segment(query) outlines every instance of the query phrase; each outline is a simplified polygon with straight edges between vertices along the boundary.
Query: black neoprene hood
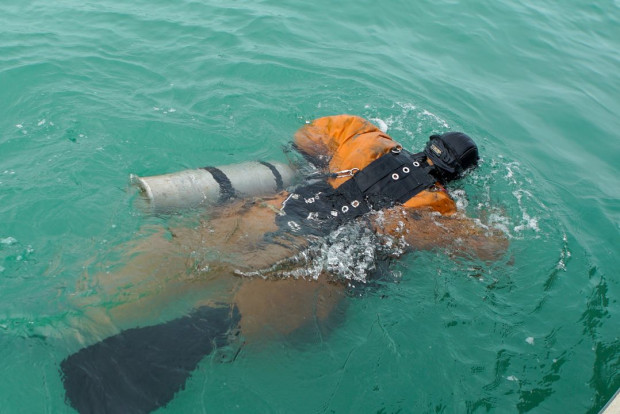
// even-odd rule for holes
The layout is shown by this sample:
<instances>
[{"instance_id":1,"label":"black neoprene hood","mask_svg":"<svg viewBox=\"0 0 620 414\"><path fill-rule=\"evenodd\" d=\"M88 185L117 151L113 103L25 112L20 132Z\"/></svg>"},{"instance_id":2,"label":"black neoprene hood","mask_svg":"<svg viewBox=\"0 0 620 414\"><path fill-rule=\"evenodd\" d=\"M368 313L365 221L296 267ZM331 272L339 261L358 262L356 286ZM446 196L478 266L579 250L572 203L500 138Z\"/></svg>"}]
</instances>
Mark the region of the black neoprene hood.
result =
<instances>
[{"instance_id":1,"label":"black neoprene hood","mask_svg":"<svg viewBox=\"0 0 620 414\"><path fill-rule=\"evenodd\" d=\"M479 158L478 149L474 141L467 135L461 132L448 132L441 135L432 135L429 139L424 152L428 158L432 160L435 165L444 172L451 176L457 176L467 169L476 165Z\"/></svg>"}]
</instances>

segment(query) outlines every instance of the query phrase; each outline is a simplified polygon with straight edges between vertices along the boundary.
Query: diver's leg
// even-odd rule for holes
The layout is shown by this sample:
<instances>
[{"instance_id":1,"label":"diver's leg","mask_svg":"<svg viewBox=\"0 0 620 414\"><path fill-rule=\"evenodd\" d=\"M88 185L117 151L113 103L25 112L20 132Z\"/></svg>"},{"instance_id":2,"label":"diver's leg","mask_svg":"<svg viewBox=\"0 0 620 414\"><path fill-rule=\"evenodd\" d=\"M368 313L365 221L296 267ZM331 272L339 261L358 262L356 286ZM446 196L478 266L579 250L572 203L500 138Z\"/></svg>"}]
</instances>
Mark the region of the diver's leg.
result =
<instances>
[{"instance_id":1,"label":"diver's leg","mask_svg":"<svg viewBox=\"0 0 620 414\"><path fill-rule=\"evenodd\" d=\"M199 259L192 247L200 246L197 235L185 234L183 240L168 237L164 231L160 231L136 242L125 244L120 264L111 264L107 270L91 274L86 274L76 290L69 298L72 306L71 317L68 322L79 342L84 345L101 339L133 326L154 323L188 312L196 303L203 304L219 302L230 303L237 281L228 265L214 262L206 264Z\"/></svg>"},{"instance_id":2,"label":"diver's leg","mask_svg":"<svg viewBox=\"0 0 620 414\"><path fill-rule=\"evenodd\" d=\"M241 316L240 325L241 333L246 340L253 341L288 335L304 327L313 326L321 333L334 312L343 301L345 289L343 285L328 281L327 277L322 276L317 280L295 279L294 278L275 280L256 278L244 281L240 286L234 298L235 305L239 310Z\"/></svg>"},{"instance_id":3,"label":"diver's leg","mask_svg":"<svg viewBox=\"0 0 620 414\"><path fill-rule=\"evenodd\" d=\"M86 274L80 283L76 292L71 296L76 317L73 323L83 345L137 325L153 323L185 313L197 306L219 302L230 303L236 286L239 281L234 275L237 270L250 271L268 267L278 261L294 255L305 241L290 240L285 243L272 243L265 239L265 234L276 231L275 215L282 197L266 200L240 201L211 211L211 218L191 227L184 228L162 229L140 239L121 246L120 260L116 263L100 265L101 271L94 274Z\"/></svg>"},{"instance_id":4,"label":"diver's leg","mask_svg":"<svg viewBox=\"0 0 620 414\"><path fill-rule=\"evenodd\" d=\"M143 413L165 405L182 386L201 358L225 343L229 333L238 327L251 339L273 332L287 334L306 324L323 322L342 297L342 288L323 281L285 280L272 282L259 279L246 279L234 275L237 268L247 271L258 270L293 255L304 243L265 243L264 234L276 230L273 209L268 205L247 203L224 212L198 229L180 229L172 232L172 238L157 234L139 243L124 267L115 272L96 274L93 286L104 297L95 302L82 302L94 316L89 322L102 322L117 330L115 334L82 349L66 358L61 365L68 401L81 412L95 412L103 406L108 413L126 406ZM195 298L196 308L187 315L156 324L148 322L147 314L196 292L196 286L204 287L204 293L218 280L225 286L217 295ZM217 253L217 260L205 260L199 267L187 265L196 258L190 254L203 248ZM213 306L213 302L225 302L229 305ZM206 302L212 306L200 306Z\"/></svg>"},{"instance_id":5,"label":"diver's leg","mask_svg":"<svg viewBox=\"0 0 620 414\"><path fill-rule=\"evenodd\" d=\"M305 326L315 326L321 332L323 325L343 298L344 286L327 282L326 277L311 281L300 279L275 280L253 279L243 279L231 305L198 307L186 316L155 325L128 329L82 349L66 358L61 364L67 400L79 413L114 413L137 412L146 413L166 405L181 388L202 359L215 349L227 345L239 330L244 340L255 340L290 334Z\"/></svg>"}]
</instances>

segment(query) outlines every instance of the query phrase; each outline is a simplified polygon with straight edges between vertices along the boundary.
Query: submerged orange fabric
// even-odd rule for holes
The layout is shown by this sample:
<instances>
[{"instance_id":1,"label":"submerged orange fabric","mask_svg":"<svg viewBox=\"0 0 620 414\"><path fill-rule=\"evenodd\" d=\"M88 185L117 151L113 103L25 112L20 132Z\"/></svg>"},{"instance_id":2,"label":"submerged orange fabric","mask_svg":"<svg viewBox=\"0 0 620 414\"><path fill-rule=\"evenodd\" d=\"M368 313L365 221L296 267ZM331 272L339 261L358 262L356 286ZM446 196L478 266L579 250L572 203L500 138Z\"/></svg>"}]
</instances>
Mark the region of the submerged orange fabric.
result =
<instances>
[{"instance_id":1,"label":"submerged orange fabric","mask_svg":"<svg viewBox=\"0 0 620 414\"><path fill-rule=\"evenodd\" d=\"M376 126L361 117L349 115L338 115L319 118L299 129L295 135L295 142L298 148L310 157L327 161L330 173L357 168L362 169L378 158L400 145ZM429 208L444 215L450 215L456 213L456 204L443 188L438 183L436 191L426 190L416 195L404 203L404 207L414 209ZM329 182L335 189L351 177L330 178Z\"/></svg>"}]
</instances>

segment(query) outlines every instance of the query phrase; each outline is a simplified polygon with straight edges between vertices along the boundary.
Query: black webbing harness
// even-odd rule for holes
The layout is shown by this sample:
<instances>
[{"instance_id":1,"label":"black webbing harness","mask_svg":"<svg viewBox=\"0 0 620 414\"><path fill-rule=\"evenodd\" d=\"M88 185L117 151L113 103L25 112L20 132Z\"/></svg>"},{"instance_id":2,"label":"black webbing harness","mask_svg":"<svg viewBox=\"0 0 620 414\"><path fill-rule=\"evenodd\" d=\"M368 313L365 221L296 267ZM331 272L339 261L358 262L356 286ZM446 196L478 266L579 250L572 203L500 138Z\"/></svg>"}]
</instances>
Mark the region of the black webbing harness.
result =
<instances>
[{"instance_id":1,"label":"black webbing harness","mask_svg":"<svg viewBox=\"0 0 620 414\"><path fill-rule=\"evenodd\" d=\"M301 187L284 201L280 215L275 219L280 228L294 233L323 235L343 224L373 210L378 210L405 202L422 191L431 188L438 180L432 173L433 167L428 164L424 153L412 154L404 150L396 149L377 159L361 170L349 170L337 173L336 176L350 176L352 177L335 190L324 180Z\"/></svg>"}]
</instances>

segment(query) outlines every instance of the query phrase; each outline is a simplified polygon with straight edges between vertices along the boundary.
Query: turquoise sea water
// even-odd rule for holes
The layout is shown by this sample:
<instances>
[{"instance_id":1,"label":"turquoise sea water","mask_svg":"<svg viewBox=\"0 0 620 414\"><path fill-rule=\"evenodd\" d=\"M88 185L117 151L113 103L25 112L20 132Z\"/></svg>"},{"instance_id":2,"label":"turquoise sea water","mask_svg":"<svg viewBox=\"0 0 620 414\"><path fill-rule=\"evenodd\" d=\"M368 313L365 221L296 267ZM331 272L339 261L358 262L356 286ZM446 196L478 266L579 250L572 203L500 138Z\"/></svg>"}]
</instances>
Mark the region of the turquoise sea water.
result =
<instances>
[{"instance_id":1,"label":"turquoise sea water","mask_svg":"<svg viewBox=\"0 0 620 414\"><path fill-rule=\"evenodd\" d=\"M317 344L277 342L243 349L233 362L222 364L206 358L185 387L161 413L326 413L597 412L620 386L620 201L619 169L620 143L620 3L613 1L435 1L345 2L239 1L29 1L3 0L0 4L0 392L0 413L68 413L58 363L78 348L65 334L67 321L81 312L68 304L88 269L115 257L115 249L147 225L164 225L175 218L151 216L136 208L136 190L129 185L128 174L151 175L205 165L219 165L258 159L286 160L282 148L304 122L323 115L350 113L373 119L408 148L422 146L430 133L452 129L465 130L480 143L482 166L457 186L455 194L470 216L484 218L507 233L511 243L506 260L477 269L440 251L411 253L391 267L397 281L351 299L342 325Z\"/></svg>"}]
</instances>

